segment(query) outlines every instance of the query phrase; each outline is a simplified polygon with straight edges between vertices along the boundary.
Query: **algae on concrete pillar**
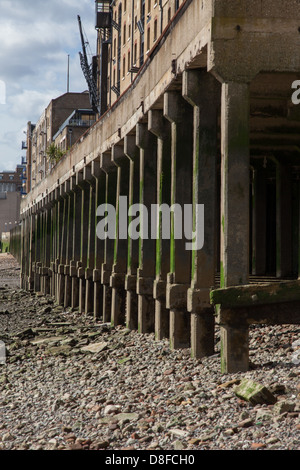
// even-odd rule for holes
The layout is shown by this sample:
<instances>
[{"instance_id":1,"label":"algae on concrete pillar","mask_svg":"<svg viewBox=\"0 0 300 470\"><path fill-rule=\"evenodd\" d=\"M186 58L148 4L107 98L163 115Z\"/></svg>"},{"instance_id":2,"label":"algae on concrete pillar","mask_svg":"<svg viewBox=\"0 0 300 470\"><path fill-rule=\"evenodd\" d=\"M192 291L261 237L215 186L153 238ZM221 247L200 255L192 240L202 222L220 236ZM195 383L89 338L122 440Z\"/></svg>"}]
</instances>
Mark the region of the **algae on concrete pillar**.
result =
<instances>
[{"instance_id":1,"label":"algae on concrete pillar","mask_svg":"<svg viewBox=\"0 0 300 470\"><path fill-rule=\"evenodd\" d=\"M156 204L157 197L156 193L157 177L157 144L156 137L149 131L146 123L138 123L136 127L136 143L140 150L140 223L139 266L137 276L138 312L138 332L145 333L153 332L155 327L155 305L153 297L153 291L155 275L156 241L151 235L151 224L149 224L149 217L151 213L152 204Z\"/></svg>"},{"instance_id":2,"label":"algae on concrete pillar","mask_svg":"<svg viewBox=\"0 0 300 470\"><path fill-rule=\"evenodd\" d=\"M103 321L106 322L111 321L111 306L112 290L110 286L110 276L111 276L114 258L114 237L107 236L105 239L104 248L104 261L101 268L101 282L103 286ZM105 204L109 207L116 208L117 174L117 168L111 157L111 151L101 154L101 160L100 167L106 174L106 187Z\"/></svg>"},{"instance_id":3,"label":"algae on concrete pillar","mask_svg":"<svg viewBox=\"0 0 300 470\"><path fill-rule=\"evenodd\" d=\"M131 237L128 232L128 240L127 271L125 279L126 301L126 326L133 330L138 330L138 298L136 290L137 288L137 272L139 260L139 240ZM140 184L140 162L139 149L136 145L136 136L131 134L124 137L124 152L129 160L129 185L128 208L135 204L139 204ZM132 217L128 215L128 225L131 223Z\"/></svg>"},{"instance_id":4,"label":"algae on concrete pillar","mask_svg":"<svg viewBox=\"0 0 300 470\"><path fill-rule=\"evenodd\" d=\"M34 218L34 236L35 240L34 251L34 262L33 266L34 270L34 291L39 293L40 289L40 277L38 268L39 268L41 249L41 220L40 213L36 211Z\"/></svg>"},{"instance_id":5,"label":"algae on concrete pillar","mask_svg":"<svg viewBox=\"0 0 300 470\"><path fill-rule=\"evenodd\" d=\"M170 266L170 271L168 275L166 305L170 310L170 346L175 349L190 346L190 315L187 309L187 291L190 286L191 278L191 251L186 249L186 216L185 212L187 203L191 208L193 197L193 108L184 99L180 93L171 91L164 94L164 115L171 123L171 205L176 209L171 214Z\"/></svg>"},{"instance_id":6,"label":"algae on concrete pillar","mask_svg":"<svg viewBox=\"0 0 300 470\"><path fill-rule=\"evenodd\" d=\"M130 172L130 164L129 160L124 153L124 144L116 146L115 144L112 148L112 160L117 167L116 207L116 233L114 249L114 257L111 277L110 278L110 286L112 289L112 299L111 322L113 326L116 325L124 324L126 320L125 315L126 296L125 285L125 279L127 267L128 243L128 217L127 213L128 209L129 184ZM126 197L126 203L124 206L125 199Z\"/></svg>"},{"instance_id":7,"label":"algae on concrete pillar","mask_svg":"<svg viewBox=\"0 0 300 470\"><path fill-rule=\"evenodd\" d=\"M250 239L249 226L250 206L249 202L250 170L249 145L249 120L250 116L249 103L249 83L241 83L229 82L222 84L221 119L221 241L221 265L220 269L221 287L227 287L248 284L249 278L249 247ZM221 364L222 372L233 373L242 370L247 370L249 365L248 342L248 326L238 321L230 326L221 323ZM222 318L222 307L220 307L220 313Z\"/></svg>"},{"instance_id":8,"label":"algae on concrete pillar","mask_svg":"<svg viewBox=\"0 0 300 470\"><path fill-rule=\"evenodd\" d=\"M95 214L95 181L91 173L91 167L86 167L89 168L89 180L87 176L86 177L89 184L89 202L88 219L87 234L88 238L87 243L87 262L85 272L86 291L85 300L85 313L87 314L93 312L94 304L94 288L93 275L95 256L95 221L96 223Z\"/></svg>"},{"instance_id":9,"label":"algae on concrete pillar","mask_svg":"<svg viewBox=\"0 0 300 470\"><path fill-rule=\"evenodd\" d=\"M68 199L69 183L67 180L60 188L60 194L62 201L62 216L60 221L61 227L60 250L59 262L58 269L58 290L57 301L59 305L63 306L65 299L65 277L66 273L65 269L66 263L66 251L67 245L68 227L67 223L68 217Z\"/></svg>"},{"instance_id":10,"label":"algae on concrete pillar","mask_svg":"<svg viewBox=\"0 0 300 470\"><path fill-rule=\"evenodd\" d=\"M82 192L78 184L82 177L82 173L79 172L72 177L70 182L71 184L70 188L72 191L74 196L73 199L73 228L72 251L72 259L70 262L70 275L72 280L71 306L73 309L79 307L79 280L77 272L80 264L81 231L81 206Z\"/></svg>"},{"instance_id":11,"label":"algae on concrete pillar","mask_svg":"<svg viewBox=\"0 0 300 470\"><path fill-rule=\"evenodd\" d=\"M66 308L71 306L72 279L70 275L70 263L72 259L72 252L73 230L73 219L72 221L73 213L73 202L74 194L71 190L71 186L69 181L68 187L68 191L66 195L67 197L67 207L66 230L66 255L64 272L65 276L64 306Z\"/></svg>"},{"instance_id":12,"label":"algae on concrete pillar","mask_svg":"<svg viewBox=\"0 0 300 470\"><path fill-rule=\"evenodd\" d=\"M82 175L81 179L76 182L81 190L81 208L80 231L80 264L77 265L77 270L79 281L79 312L84 314L85 310L86 285L85 270L87 266L87 262L88 232L89 214L90 192L90 186L87 180L90 176L90 167L85 167L81 174Z\"/></svg>"},{"instance_id":13,"label":"algae on concrete pillar","mask_svg":"<svg viewBox=\"0 0 300 470\"><path fill-rule=\"evenodd\" d=\"M191 314L191 353L193 357L200 358L214 353L214 308L210 304L210 289L215 286L216 263L217 229L219 225L216 220L217 206L217 170L218 148L218 120L220 104L220 85L214 77L205 71L201 72L195 70L184 72L183 77L183 96L193 107L194 112L193 135L193 232L197 234L198 239L192 252L191 286L188 292L188 309ZM204 206L204 221L197 220L199 204ZM204 235L203 246L199 245L202 231Z\"/></svg>"},{"instance_id":14,"label":"algae on concrete pillar","mask_svg":"<svg viewBox=\"0 0 300 470\"><path fill-rule=\"evenodd\" d=\"M94 319L103 319L103 287L101 283L101 268L104 261L104 240L101 240L97 235L97 224L96 222L95 227L94 266L93 274L94 290L94 297L93 304ZM100 159L96 159L92 164L91 172L93 177L95 180L95 214L94 212L95 221L97 221L97 209L101 204L105 203L106 185L106 174L100 168Z\"/></svg>"},{"instance_id":15,"label":"algae on concrete pillar","mask_svg":"<svg viewBox=\"0 0 300 470\"><path fill-rule=\"evenodd\" d=\"M250 182L249 178L250 170L249 145L249 83L242 83L229 82L222 85L221 120L221 152L222 156L221 167L221 264L220 269L221 287L247 284L249 279L249 245L250 241L249 226L249 188Z\"/></svg>"},{"instance_id":16,"label":"algae on concrete pillar","mask_svg":"<svg viewBox=\"0 0 300 470\"><path fill-rule=\"evenodd\" d=\"M156 340L161 340L164 338L169 338L169 311L166 307L166 290L167 276L170 270L170 240L163 237L162 204L167 204L170 208L171 204L171 124L163 115L163 110L149 110L148 117L148 128L157 138L157 214L156 212L157 226L156 255L156 274L154 284L153 296L155 300L155 336Z\"/></svg>"}]
</instances>

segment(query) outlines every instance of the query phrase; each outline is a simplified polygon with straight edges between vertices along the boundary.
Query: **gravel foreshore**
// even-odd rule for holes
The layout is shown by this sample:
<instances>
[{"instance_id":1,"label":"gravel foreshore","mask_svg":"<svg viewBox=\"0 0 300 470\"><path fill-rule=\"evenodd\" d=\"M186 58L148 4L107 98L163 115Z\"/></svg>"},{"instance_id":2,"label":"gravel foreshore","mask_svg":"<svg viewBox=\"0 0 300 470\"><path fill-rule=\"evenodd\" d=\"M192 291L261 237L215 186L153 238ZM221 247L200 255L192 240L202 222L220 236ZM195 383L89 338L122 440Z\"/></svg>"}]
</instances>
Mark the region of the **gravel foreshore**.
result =
<instances>
[{"instance_id":1,"label":"gravel foreshore","mask_svg":"<svg viewBox=\"0 0 300 470\"><path fill-rule=\"evenodd\" d=\"M110 324L93 321L92 317L79 315L78 311L59 307L50 298L23 291L18 287L19 267L10 254L0 255L0 339L5 346L6 358L0 366L0 450L103 450L248 450L300 450L300 369L299 350L300 326L255 326L250 329L251 370L245 373L221 375L219 332L216 328L216 355L201 360L191 359L189 349L171 351L167 340L155 341L154 334L141 335L124 327L111 328ZM265 387L275 401L271 402L254 403L238 396L235 390L244 379L249 379Z\"/></svg>"}]
</instances>

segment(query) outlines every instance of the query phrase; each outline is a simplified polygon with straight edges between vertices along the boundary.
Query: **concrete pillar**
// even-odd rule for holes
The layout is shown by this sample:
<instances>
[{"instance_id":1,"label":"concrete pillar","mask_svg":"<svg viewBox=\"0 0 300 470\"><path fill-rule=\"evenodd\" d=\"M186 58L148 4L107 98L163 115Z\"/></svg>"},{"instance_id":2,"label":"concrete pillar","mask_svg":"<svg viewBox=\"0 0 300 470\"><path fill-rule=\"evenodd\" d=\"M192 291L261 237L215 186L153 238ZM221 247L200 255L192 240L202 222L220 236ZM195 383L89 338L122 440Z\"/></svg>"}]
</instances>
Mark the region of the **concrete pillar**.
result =
<instances>
[{"instance_id":1,"label":"concrete pillar","mask_svg":"<svg viewBox=\"0 0 300 470\"><path fill-rule=\"evenodd\" d=\"M55 294L54 294L57 304L62 305L63 299L64 286L64 282L63 273L64 273L63 266L61 260L63 249L63 237L65 210L65 205L64 200L62 196L63 192L60 184L55 191L55 196L57 201L56 220L56 231L55 235L56 241L56 248L54 264L55 288Z\"/></svg>"},{"instance_id":2,"label":"concrete pillar","mask_svg":"<svg viewBox=\"0 0 300 470\"><path fill-rule=\"evenodd\" d=\"M50 295L50 274L51 240L51 208L48 202L44 215L44 265L43 269L44 283L44 287L43 291L44 295Z\"/></svg>"},{"instance_id":3,"label":"concrete pillar","mask_svg":"<svg viewBox=\"0 0 300 470\"><path fill-rule=\"evenodd\" d=\"M72 253L73 231L73 213L74 197L74 193L71 189L71 182L69 181L66 195L67 199L66 201L67 207L67 212L66 225L67 229L66 238L66 255L64 271L65 279L64 302L64 307L66 308L71 306L72 288L72 279L70 275L70 263L72 259Z\"/></svg>"},{"instance_id":4,"label":"concrete pillar","mask_svg":"<svg viewBox=\"0 0 300 470\"><path fill-rule=\"evenodd\" d=\"M74 309L79 307L79 286L78 269L81 265L80 261L81 235L81 208L82 192L80 188L77 184L82 180L82 173L80 172L71 177L70 184L70 188L73 194L73 214L72 219L73 223L72 250L72 258L70 261L70 274L72 287L71 294L71 307Z\"/></svg>"},{"instance_id":5,"label":"concrete pillar","mask_svg":"<svg viewBox=\"0 0 300 470\"><path fill-rule=\"evenodd\" d=\"M157 192L156 201L158 206L158 210L156 215L157 221L156 258L156 275L154 285L153 296L155 300L155 337L158 341L164 338L169 338L169 311L166 307L166 291L167 275L170 270L170 240L163 237L162 213L159 208L164 204L171 205L171 125L169 121L163 117L163 110L151 110L148 114L148 128L157 138Z\"/></svg>"},{"instance_id":6,"label":"concrete pillar","mask_svg":"<svg viewBox=\"0 0 300 470\"><path fill-rule=\"evenodd\" d=\"M292 189L291 166L290 164L277 161L276 166L276 277L284 277L292 275Z\"/></svg>"},{"instance_id":7,"label":"concrete pillar","mask_svg":"<svg viewBox=\"0 0 300 470\"><path fill-rule=\"evenodd\" d=\"M104 245L104 262L101 268L101 282L103 286L103 321L107 322L111 321L111 313L112 291L110 284L110 276L111 276L114 258L114 238L106 237ZM111 152L107 152L102 154L101 155L101 161L100 166L106 175L106 194L105 198L106 204L116 208L116 200L117 178L118 177L117 168L111 158Z\"/></svg>"},{"instance_id":8,"label":"concrete pillar","mask_svg":"<svg viewBox=\"0 0 300 470\"><path fill-rule=\"evenodd\" d=\"M127 327L133 330L138 330L138 298L136 290L137 288L137 272L139 261L139 239L133 239L128 233L128 246L127 269L127 273L125 279L126 301L126 323ZM126 135L124 139L124 152L129 160L129 187L128 208L139 203L140 185L140 153L139 149L136 145L136 135ZM128 216L128 224L130 224L132 217Z\"/></svg>"},{"instance_id":9,"label":"concrete pillar","mask_svg":"<svg viewBox=\"0 0 300 470\"><path fill-rule=\"evenodd\" d=\"M86 227L88 239L87 242L87 260L85 274L86 287L85 300L85 314L92 314L94 306L94 291L93 272L94 268L95 248L95 225L96 221L95 212L95 181L91 173L91 167L86 167L84 171L84 179L86 179L89 184L89 199L88 222L88 226Z\"/></svg>"},{"instance_id":10,"label":"concrete pillar","mask_svg":"<svg viewBox=\"0 0 300 470\"><path fill-rule=\"evenodd\" d=\"M249 84L231 82L222 84L221 141L222 158L221 181L221 280L221 287L247 284L249 279L249 151Z\"/></svg>"},{"instance_id":11,"label":"concrete pillar","mask_svg":"<svg viewBox=\"0 0 300 470\"><path fill-rule=\"evenodd\" d=\"M139 249L139 266L137 275L138 313L138 332L145 333L153 332L155 327L155 306L153 296L153 292L155 273L156 240L151 235L151 224L149 221L151 214L151 206L156 203L157 165L157 141L155 136L149 131L146 123L138 123L136 127L136 144L140 150L140 198L141 210L140 214L141 226L140 224L141 233Z\"/></svg>"},{"instance_id":12,"label":"concrete pillar","mask_svg":"<svg viewBox=\"0 0 300 470\"><path fill-rule=\"evenodd\" d=\"M241 321L236 324L227 324L222 326L221 331L221 342L222 346L221 361L221 370L228 373L240 372L246 372L249 368L249 329L247 324L243 324Z\"/></svg>"},{"instance_id":13,"label":"concrete pillar","mask_svg":"<svg viewBox=\"0 0 300 470\"><path fill-rule=\"evenodd\" d=\"M104 262L104 241L97 237L97 233L95 233L95 249L94 268L93 272L94 292L93 309L94 315L94 319L103 319L103 287L101 283L101 269ZM101 204L105 203L106 191L106 174L100 168L100 158L92 163L91 173L95 181L95 220L97 220L97 209ZM95 225L95 232L97 227Z\"/></svg>"},{"instance_id":14,"label":"concrete pillar","mask_svg":"<svg viewBox=\"0 0 300 470\"><path fill-rule=\"evenodd\" d=\"M267 226L266 228L267 212L267 173L263 165L258 163L253 170L252 187L252 275L264 275L266 272L266 234Z\"/></svg>"},{"instance_id":15,"label":"concrete pillar","mask_svg":"<svg viewBox=\"0 0 300 470\"><path fill-rule=\"evenodd\" d=\"M77 264L77 273L79 280L79 313L85 313L86 285L86 279L85 275L87 266L88 246L88 236L89 232L88 228L89 220L90 198L90 186L88 182L91 176L90 173L90 167L85 167L81 173L82 177L76 181L77 184L81 190L81 208L80 231L80 264Z\"/></svg>"},{"instance_id":16,"label":"concrete pillar","mask_svg":"<svg viewBox=\"0 0 300 470\"><path fill-rule=\"evenodd\" d=\"M221 138L222 161L221 168L221 275L221 287L235 286L248 283L249 277L249 174L250 170L249 165L249 83L222 83ZM233 373L242 370L248 370L248 326L238 323L228 326L221 325L221 356L222 372Z\"/></svg>"},{"instance_id":17,"label":"concrete pillar","mask_svg":"<svg viewBox=\"0 0 300 470\"><path fill-rule=\"evenodd\" d=\"M170 310L170 348L184 348L190 346L190 315L187 309L187 291L190 286L191 278L191 251L186 249L184 214L185 204L192 204L193 170L193 109L184 99L180 93L171 91L164 94L164 115L171 123L171 136L172 140L171 155L171 205L177 205L171 217L170 273L168 275L166 305Z\"/></svg>"},{"instance_id":18,"label":"concrete pillar","mask_svg":"<svg viewBox=\"0 0 300 470\"><path fill-rule=\"evenodd\" d=\"M33 268L34 272L34 291L36 292L40 292L40 281L39 268L40 264L41 242L41 217L39 212L38 211L35 213L34 220L34 237L35 241L34 260Z\"/></svg>"},{"instance_id":19,"label":"concrete pillar","mask_svg":"<svg viewBox=\"0 0 300 470\"><path fill-rule=\"evenodd\" d=\"M220 101L220 85L214 77L205 71L189 71L183 73L183 96L193 107L194 112L193 159L193 232L197 230L198 238L196 245L192 252L192 273L191 286L188 292L188 309L191 314L191 356L199 358L214 354L214 309L210 304L209 290L215 285L216 263L217 229L216 211L217 201L217 175L216 171L218 148L218 120ZM204 204L204 225L199 219L199 227L196 226L197 208L199 204ZM201 233L204 228L204 245L200 244Z\"/></svg>"},{"instance_id":20,"label":"concrete pillar","mask_svg":"<svg viewBox=\"0 0 300 470\"><path fill-rule=\"evenodd\" d=\"M50 268L50 272L51 276L50 283L50 293L52 297L55 297L55 283L56 279L55 274L55 270L54 265L55 267L56 251L57 242L56 235L56 230L57 208L57 202L55 198L55 190L52 194L51 219L51 245Z\"/></svg>"},{"instance_id":21,"label":"concrete pillar","mask_svg":"<svg viewBox=\"0 0 300 470\"><path fill-rule=\"evenodd\" d=\"M112 146L112 160L117 167L116 207L116 235L114 249L114 256L112 272L110 279L110 286L112 289L112 299L111 322L113 326L125 324L125 309L126 301L125 278L127 267L128 243L128 205L130 168L130 164L129 160L124 153L124 146L122 142L122 145ZM127 197L127 204L124 205L123 197ZM120 199L122 196L122 202Z\"/></svg>"},{"instance_id":22,"label":"concrete pillar","mask_svg":"<svg viewBox=\"0 0 300 470\"><path fill-rule=\"evenodd\" d=\"M65 279L66 253L67 244L68 228L68 196L67 194L69 190L69 180L62 185L60 187L61 204L62 208L62 215L60 221L61 226L60 231L60 252L58 270L58 286L57 301L59 305L64 306L65 296Z\"/></svg>"}]
</instances>

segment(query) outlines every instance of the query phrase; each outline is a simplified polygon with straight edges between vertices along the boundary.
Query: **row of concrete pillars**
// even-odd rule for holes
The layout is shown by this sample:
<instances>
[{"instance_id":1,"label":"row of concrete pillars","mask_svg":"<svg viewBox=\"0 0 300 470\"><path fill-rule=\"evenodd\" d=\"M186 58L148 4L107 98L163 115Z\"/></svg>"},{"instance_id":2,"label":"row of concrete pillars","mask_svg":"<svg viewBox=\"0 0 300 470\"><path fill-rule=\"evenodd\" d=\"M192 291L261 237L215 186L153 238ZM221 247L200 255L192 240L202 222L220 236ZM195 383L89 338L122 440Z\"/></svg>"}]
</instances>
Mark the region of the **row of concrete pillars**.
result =
<instances>
[{"instance_id":1,"label":"row of concrete pillars","mask_svg":"<svg viewBox=\"0 0 300 470\"><path fill-rule=\"evenodd\" d=\"M253 204L254 236L250 236L249 83L220 83L206 71L184 71L181 91L168 91L163 96L163 109L153 109L122 139L72 175L24 213L20 232L13 240L14 251L21 260L21 287L52 295L61 306L78 308L81 313L93 313L94 317L114 325L123 324L142 333L155 332L156 339L169 338L171 348L191 347L192 356L199 358L214 354L214 308L210 302L210 290L216 286L216 272L220 272L221 287L241 285L249 282L250 242L255 248L255 262L251 269L257 270L265 255L258 233L263 230L261 208ZM102 240L97 235L97 209L102 203L116 207L117 228L119 221L129 223L131 218L119 211L119 195L128 197L128 205L143 204L151 214L151 205L192 204L194 224L197 204L204 204L204 247L200 250L186 250L186 239L175 238L176 216L171 217L170 239L162 238L162 219L158 216L158 238L125 238L117 229L115 238ZM220 169L218 165L220 150L222 155ZM218 170L222 183L218 185ZM281 260L287 259L282 252Z\"/></svg>"}]
</instances>

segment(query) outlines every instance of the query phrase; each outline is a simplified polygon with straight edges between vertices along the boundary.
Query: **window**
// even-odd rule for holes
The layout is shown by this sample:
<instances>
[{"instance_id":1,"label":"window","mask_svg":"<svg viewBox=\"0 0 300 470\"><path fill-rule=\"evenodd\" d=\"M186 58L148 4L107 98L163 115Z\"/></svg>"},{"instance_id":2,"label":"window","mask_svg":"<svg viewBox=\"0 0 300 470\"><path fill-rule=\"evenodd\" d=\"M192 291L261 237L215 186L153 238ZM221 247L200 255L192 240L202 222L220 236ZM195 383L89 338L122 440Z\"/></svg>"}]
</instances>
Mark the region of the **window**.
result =
<instances>
[{"instance_id":1,"label":"window","mask_svg":"<svg viewBox=\"0 0 300 470\"><path fill-rule=\"evenodd\" d=\"M124 24L123 31L123 45L125 45L126 41L126 24Z\"/></svg>"},{"instance_id":2,"label":"window","mask_svg":"<svg viewBox=\"0 0 300 470\"><path fill-rule=\"evenodd\" d=\"M154 36L153 41L155 42L157 39L157 19L155 19L154 24Z\"/></svg>"},{"instance_id":3,"label":"window","mask_svg":"<svg viewBox=\"0 0 300 470\"><path fill-rule=\"evenodd\" d=\"M128 55L127 66L127 71L129 74L131 66L130 59L131 61L131 56L130 51L128 51Z\"/></svg>"},{"instance_id":4,"label":"window","mask_svg":"<svg viewBox=\"0 0 300 470\"><path fill-rule=\"evenodd\" d=\"M151 33L150 26L147 31L147 51L151 50L150 49L150 35Z\"/></svg>"},{"instance_id":5,"label":"window","mask_svg":"<svg viewBox=\"0 0 300 470\"><path fill-rule=\"evenodd\" d=\"M148 0L148 8L147 12L150 13L151 11L151 0Z\"/></svg>"},{"instance_id":6,"label":"window","mask_svg":"<svg viewBox=\"0 0 300 470\"><path fill-rule=\"evenodd\" d=\"M123 71L122 76L123 80L125 78L125 74L126 62L125 56L124 54L123 61L123 70L122 73Z\"/></svg>"},{"instance_id":7,"label":"window","mask_svg":"<svg viewBox=\"0 0 300 470\"><path fill-rule=\"evenodd\" d=\"M171 6L168 10L168 24L171 20Z\"/></svg>"},{"instance_id":8,"label":"window","mask_svg":"<svg viewBox=\"0 0 300 470\"><path fill-rule=\"evenodd\" d=\"M137 58L137 43L135 43L134 46L134 57L133 61L136 66Z\"/></svg>"}]
</instances>

